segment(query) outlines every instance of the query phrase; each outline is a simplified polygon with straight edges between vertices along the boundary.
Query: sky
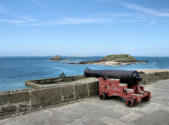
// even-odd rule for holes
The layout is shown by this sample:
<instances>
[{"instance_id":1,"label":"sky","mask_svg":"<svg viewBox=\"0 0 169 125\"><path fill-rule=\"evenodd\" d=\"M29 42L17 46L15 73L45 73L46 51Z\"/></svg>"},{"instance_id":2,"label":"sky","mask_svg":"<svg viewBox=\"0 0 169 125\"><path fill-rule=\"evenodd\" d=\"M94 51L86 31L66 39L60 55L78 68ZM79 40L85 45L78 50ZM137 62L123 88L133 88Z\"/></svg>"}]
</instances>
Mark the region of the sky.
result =
<instances>
[{"instance_id":1,"label":"sky","mask_svg":"<svg viewBox=\"0 0 169 125\"><path fill-rule=\"evenodd\" d=\"M51 56L59 54L65 56L102 56L112 54L130 54L134 56L169 56L169 0L0 0L0 56Z\"/></svg>"}]
</instances>

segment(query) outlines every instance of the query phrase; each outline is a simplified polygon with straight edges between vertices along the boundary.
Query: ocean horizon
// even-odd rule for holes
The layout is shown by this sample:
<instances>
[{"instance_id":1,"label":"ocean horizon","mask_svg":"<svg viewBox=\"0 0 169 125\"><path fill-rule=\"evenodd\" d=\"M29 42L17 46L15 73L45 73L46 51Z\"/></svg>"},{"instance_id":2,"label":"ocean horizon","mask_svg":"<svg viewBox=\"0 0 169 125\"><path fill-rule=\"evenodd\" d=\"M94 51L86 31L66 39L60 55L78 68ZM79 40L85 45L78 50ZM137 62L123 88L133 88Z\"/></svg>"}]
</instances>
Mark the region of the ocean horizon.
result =
<instances>
[{"instance_id":1,"label":"ocean horizon","mask_svg":"<svg viewBox=\"0 0 169 125\"><path fill-rule=\"evenodd\" d=\"M64 72L67 76L78 75L82 75L84 71L86 68L97 69L109 69L128 70L149 69L169 69L169 57L165 57L135 56L135 58L140 61L145 60L149 61L147 62L149 63L142 63L126 65L118 66L112 66L96 65L88 64L84 65L78 64L65 64L68 63L73 63L82 61L97 60L102 58L104 56L87 56L83 57L75 56L62 56L68 60L56 61L52 61L48 59L52 56L0 56L0 91L4 91L21 89L28 88L24 84L26 80L49 78L58 77L58 74L59 75Z\"/></svg>"}]
</instances>

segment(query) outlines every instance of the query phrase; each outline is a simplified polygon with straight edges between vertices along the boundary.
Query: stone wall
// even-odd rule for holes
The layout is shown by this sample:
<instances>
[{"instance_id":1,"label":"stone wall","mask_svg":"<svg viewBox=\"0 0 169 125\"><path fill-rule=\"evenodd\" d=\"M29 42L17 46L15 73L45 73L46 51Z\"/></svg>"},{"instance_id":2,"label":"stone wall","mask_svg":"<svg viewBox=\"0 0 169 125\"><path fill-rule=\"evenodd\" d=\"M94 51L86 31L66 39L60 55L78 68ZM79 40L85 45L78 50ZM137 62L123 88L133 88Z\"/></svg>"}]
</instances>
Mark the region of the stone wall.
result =
<instances>
[{"instance_id":1,"label":"stone wall","mask_svg":"<svg viewBox=\"0 0 169 125\"><path fill-rule=\"evenodd\" d=\"M87 82L83 82L68 84L58 84L57 86L44 88L32 89L21 90L5 92L0 92L0 118L16 113L18 113L28 111L33 109L42 108L48 106L54 105L67 103L67 102L76 100L89 97L92 96L97 96L98 94L98 80L96 79L95 81ZM157 72L141 72L141 76L143 77L142 84L149 84L156 81L165 79L169 79L169 72L167 71L159 72L155 71ZM41 83L45 84L45 80L44 79ZM50 79L46 79L50 84ZM52 81L54 80L53 78Z\"/></svg>"},{"instance_id":2,"label":"stone wall","mask_svg":"<svg viewBox=\"0 0 169 125\"><path fill-rule=\"evenodd\" d=\"M149 84L150 84L159 80L162 80L169 79L169 71L162 71L158 70L160 71L156 70L146 70L143 72L144 71L140 71L142 79L141 84L146 84L144 85Z\"/></svg>"},{"instance_id":3,"label":"stone wall","mask_svg":"<svg viewBox=\"0 0 169 125\"><path fill-rule=\"evenodd\" d=\"M53 87L44 88L38 89L33 89L21 90L6 92L1 92L0 95L0 118L16 113L24 112L30 110L37 108L42 108L46 106L48 106L65 103L67 102L76 100L89 97L90 96L96 96L98 92L98 80L86 83L70 84L64 84Z\"/></svg>"},{"instance_id":4,"label":"stone wall","mask_svg":"<svg viewBox=\"0 0 169 125\"><path fill-rule=\"evenodd\" d=\"M71 76L60 78L50 78L35 80L29 80L25 81L25 85L28 86L32 87L33 88L42 88L45 86L43 85L58 84L62 82L69 82L82 79L86 77L83 75L78 75L76 76Z\"/></svg>"},{"instance_id":5,"label":"stone wall","mask_svg":"<svg viewBox=\"0 0 169 125\"><path fill-rule=\"evenodd\" d=\"M78 75L76 76L71 76L65 77L61 78L63 77L58 78L60 77L56 78L50 78L35 80L28 80L24 83L30 82L40 85L47 84L51 84L64 81L71 81L80 79L84 78L84 75Z\"/></svg>"}]
</instances>

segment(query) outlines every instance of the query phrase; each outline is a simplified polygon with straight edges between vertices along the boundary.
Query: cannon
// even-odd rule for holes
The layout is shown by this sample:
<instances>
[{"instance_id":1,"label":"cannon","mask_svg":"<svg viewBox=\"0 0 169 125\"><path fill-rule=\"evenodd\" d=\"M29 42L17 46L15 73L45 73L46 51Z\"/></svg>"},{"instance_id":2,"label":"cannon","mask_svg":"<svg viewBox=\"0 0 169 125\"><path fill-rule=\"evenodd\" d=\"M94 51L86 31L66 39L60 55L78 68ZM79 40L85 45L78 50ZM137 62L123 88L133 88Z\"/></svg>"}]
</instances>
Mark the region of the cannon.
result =
<instances>
[{"instance_id":1,"label":"cannon","mask_svg":"<svg viewBox=\"0 0 169 125\"><path fill-rule=\"evenodd\" d=\"M125 83L129 85L130 86L137 84L138 84L138 82L142 80L142 79L137 71L130 71L114 70L97 70L87 69L84 71L84 75L88 77L96 77L109 78L120 79L121 84L122 83Z\"/></svg>"},{"instance_id":2,"label":"cannon","mask_svg":"<svg viewBox=\"0 0 169 125\"><path fill-rule=\"evenodd\" d=\"M95 77L99 78L99 94L100 98L104 100L108 97L113 96L118 96L124 99L127 106L131 107L135 105L137 103L141 103L143 100L148 101L150 100L151 96L151 92L147 91L144 91L144 87L139 85L139 83L142 79L138 71L131 71L113 70L97 70L87 69L84 71L84 75L87 77Z\"/></svg>"}]
</instances>

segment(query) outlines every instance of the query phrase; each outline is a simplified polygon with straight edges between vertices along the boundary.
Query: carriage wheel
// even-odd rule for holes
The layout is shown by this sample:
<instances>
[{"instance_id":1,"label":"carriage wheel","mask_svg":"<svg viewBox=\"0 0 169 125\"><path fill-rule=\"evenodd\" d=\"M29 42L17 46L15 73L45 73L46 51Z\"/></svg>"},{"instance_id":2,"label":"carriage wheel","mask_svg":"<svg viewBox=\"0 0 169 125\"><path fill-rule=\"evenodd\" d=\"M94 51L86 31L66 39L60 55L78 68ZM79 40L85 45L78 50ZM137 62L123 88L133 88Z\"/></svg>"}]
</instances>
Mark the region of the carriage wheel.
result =
<instances>
[{"instance_id":1,"label":"carriage wheel","mask_svg":"<svg viewBox=\"0 0 169 125\"><path fill-rule=\"evenodd\" d=\"M105 100L106 98L106 94L104 93L100 93L100 99Z\"/></svg>"},{"instance_id":2,"label":"carriage wheel","mask_svg":"<svg viewBox=\"0 0 169 125\"><path fill-rule=\"evenodd\" d=\"M133 107L134 106L136 101L135 100L134 98L130 97L129 96L126 100L126 102L125 102L128 107Z\"/></svg>"}]
</instances>

